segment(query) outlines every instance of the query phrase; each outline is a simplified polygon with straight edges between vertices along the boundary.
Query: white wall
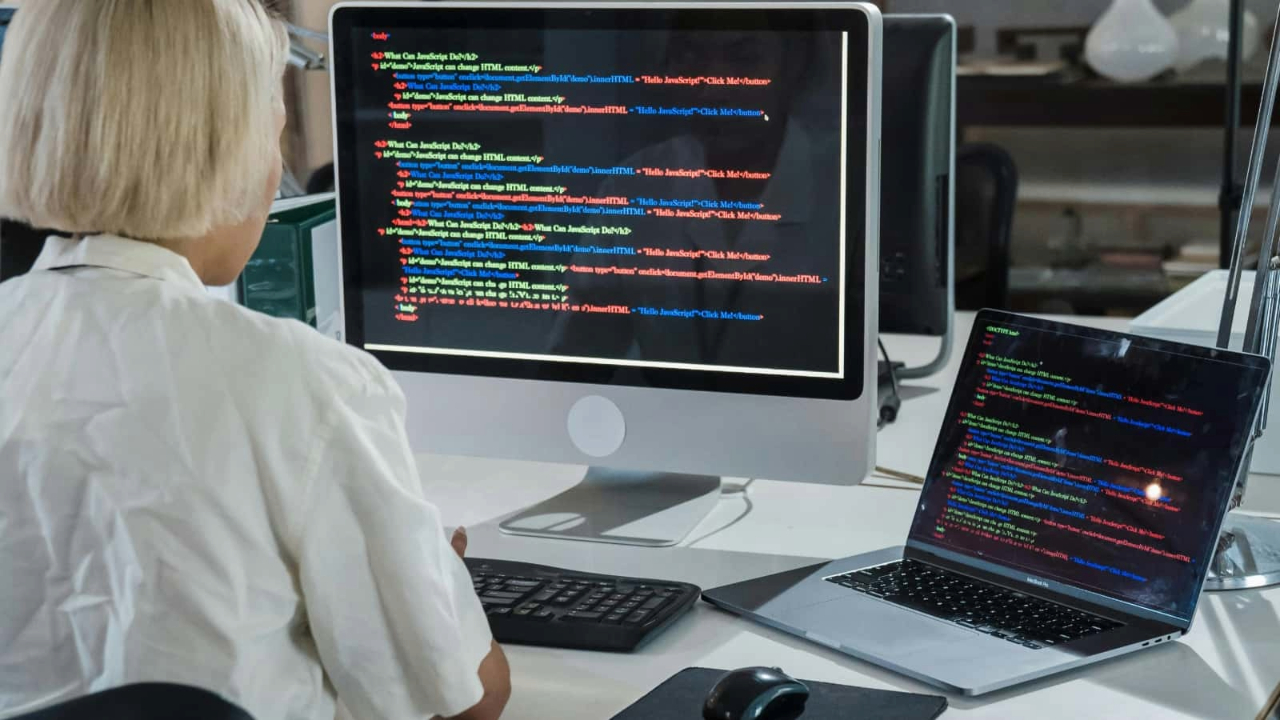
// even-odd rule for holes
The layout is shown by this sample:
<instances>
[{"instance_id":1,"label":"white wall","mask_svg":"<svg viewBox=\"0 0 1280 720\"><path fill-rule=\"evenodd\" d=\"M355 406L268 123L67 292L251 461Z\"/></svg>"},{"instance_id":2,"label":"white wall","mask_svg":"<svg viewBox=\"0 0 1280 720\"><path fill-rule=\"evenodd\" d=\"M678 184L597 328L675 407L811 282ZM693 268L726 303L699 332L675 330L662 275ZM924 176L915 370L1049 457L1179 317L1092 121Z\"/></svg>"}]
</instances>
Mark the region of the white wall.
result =
<instances>
[{"instance_id":1,"label":"white wall","mask_svg":"<svg viewBox=\"0 0 1280 720\"><path fill-rule=\"evenodd\" d=\"M303 78L299 118L304 138L304 150L308 172L332 160L332 141L329 77L325 72L309 72ZM327 32L328 12L337 0L294 0L294 22L300 26L316 31ZM327 48L316 42L314 49L327 53Z\"/></svg>"}]
</instances>

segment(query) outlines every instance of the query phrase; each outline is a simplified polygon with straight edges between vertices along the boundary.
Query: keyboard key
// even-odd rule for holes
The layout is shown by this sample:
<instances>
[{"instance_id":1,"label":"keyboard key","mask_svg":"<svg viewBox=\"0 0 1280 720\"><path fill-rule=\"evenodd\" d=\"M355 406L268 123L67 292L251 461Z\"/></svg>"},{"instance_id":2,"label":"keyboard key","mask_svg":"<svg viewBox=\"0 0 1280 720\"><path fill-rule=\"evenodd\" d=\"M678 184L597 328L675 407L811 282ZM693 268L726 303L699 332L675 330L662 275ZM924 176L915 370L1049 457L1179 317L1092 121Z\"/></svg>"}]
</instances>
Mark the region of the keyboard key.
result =
<instances>
[{"instance_id":1,"label":"keyboard key","mask_svg":"<svg viewBox=\"0 0 1280 720\"><path fill-rule=\"evenodd\" d=\"M625 622L628 624L638 624L643 622L651 616L650 611L642 610L636 610L627 617Z\"/></svg>"},{"instance_id":2,"label":"keyboard key","mask_svg":"<svg viewBox=\"0 0 1280 720\"><path fill-rule=\"evenodd\" d=\"M872 568L866 568L826 579L853 590L941 618L1018 644L1033 642L1039 646L1065 643L1119 627L1118 623L1006 588L909 560Z\"/></svg>"},{"instance_id":3,"label":"keyboard key","mask_svg":"<svg viewBox=\"0 0 1280 720\"><path fill-rule=\"evenodd\" d=\"M672 619L690 608L697 598L700 589L686 584L667 584L623 577L577 574L562 569L508 561L466 558L473 588L480 599L498 642L593 650L630 651L653 636ZM660 598L664 601L656 606L650 601ZM629 624L627 620L636 612L635 621ZM571 623L587 623L575 629Z\"/></svg>"}]
</instances>

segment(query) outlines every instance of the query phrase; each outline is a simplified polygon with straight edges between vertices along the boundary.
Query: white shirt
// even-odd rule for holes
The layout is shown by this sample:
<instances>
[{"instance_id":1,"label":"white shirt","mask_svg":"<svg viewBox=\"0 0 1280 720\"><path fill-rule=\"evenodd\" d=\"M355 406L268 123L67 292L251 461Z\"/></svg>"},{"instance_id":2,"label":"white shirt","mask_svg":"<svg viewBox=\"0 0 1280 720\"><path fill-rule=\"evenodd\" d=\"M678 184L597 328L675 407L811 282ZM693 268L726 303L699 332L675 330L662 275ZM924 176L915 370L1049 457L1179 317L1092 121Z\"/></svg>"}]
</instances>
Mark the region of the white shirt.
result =
<instances>
[{"instance_id":1,"label":"white shirt","mask_svg":"<svg viewBox=\"0 0 1280 720\"><path fill-rule=\"evenodd\" d=\"M186 683L219 692L261 720L333 720L336 694L357 720L406 720L458 714L482 699L478 667L490 650L491 634L466 570L447 542L437 511L424 497L404 429L405 399L387 371L368 355L325 338L301 323L270 318L209 296L185 258L153 244L100 235L80 241L50 239L32 274L0 285L0 716L8 716L82 694L142 680Z\"/></svg>"}]
</instances>

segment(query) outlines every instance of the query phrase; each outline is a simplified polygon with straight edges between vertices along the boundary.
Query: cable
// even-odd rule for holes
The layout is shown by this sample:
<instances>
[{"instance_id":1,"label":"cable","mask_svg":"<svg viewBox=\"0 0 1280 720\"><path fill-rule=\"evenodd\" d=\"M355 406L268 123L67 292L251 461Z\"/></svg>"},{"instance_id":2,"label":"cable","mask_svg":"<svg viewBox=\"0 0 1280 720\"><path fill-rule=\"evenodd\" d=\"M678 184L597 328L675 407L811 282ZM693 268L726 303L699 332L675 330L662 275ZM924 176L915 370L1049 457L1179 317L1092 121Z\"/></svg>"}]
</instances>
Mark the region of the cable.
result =
<instances>
[{"instance_id":1,"label":"cable","mask_svg":"<svg viewBox=\"0 0 1280 720\"><path fill-rule=\"evenodd\" d=\"M890 391L887 397L882 397L880 391L880 384L879 377L877 377L877 429L881 430L888 425L896 421L902 402L896 368L890 358L886 347L881 338L878 343L890 380Z\"/></svg>"},{"instance_id":2,"label":"cable","mask_svg":"<svg viewBox=\"0 0 1280 720\"><path fill-rule=\"evenodd\" d=\"M745 504L743 511L730 522L687 543L685 547L691 547L738 524L754 511L754 505L749 494L749 488L755 481L754 477L739 487L722 491L722 499L726 496L741 496Z\"/></svg>"},{"instance_id":3,"label":"cable","mask_svg":"<svg viewBox=\"0 0 1280 720\"><path fill-rule=\"evenodd\" d=\"M876 466L875 472L890 479L903 481L921 485L925 484L925 479L919 476L881 466Z\"/></svg>"},{"instance_id":4,"label":"cable","mask_svg":"<svg viewBox=\"0 0 1280 720\"><path fill-rule=\"evenodd\" d=\"M886 363L889 373L894 395L899 397L899 386L897 377L897 373L890 358L883 340L879 338L878 342L879 348Z\"/></svg>"}]
</instances>

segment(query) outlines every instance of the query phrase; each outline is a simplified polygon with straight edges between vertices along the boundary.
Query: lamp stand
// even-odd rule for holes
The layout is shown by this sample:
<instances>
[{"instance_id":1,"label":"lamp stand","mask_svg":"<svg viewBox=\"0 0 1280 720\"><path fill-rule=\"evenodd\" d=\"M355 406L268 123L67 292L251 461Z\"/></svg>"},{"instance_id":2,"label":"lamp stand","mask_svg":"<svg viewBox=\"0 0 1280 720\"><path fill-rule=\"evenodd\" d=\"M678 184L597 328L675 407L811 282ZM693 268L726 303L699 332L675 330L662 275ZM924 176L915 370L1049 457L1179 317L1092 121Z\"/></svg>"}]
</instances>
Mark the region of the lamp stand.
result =
<instances>
[{"instance_id":1,"label":"lamp stand","mask_svg":"<svg viewBox=\"0 0 1280 720\"><path fill-rule=\"evenodd\" d=\"M1265 386L1260 410L1254 424L1228 514L1224 521L1216 555L1204 588L1211 591L1239 590L1280 584L1280 523L1242 515L1239 511L1247 489L1252 448L1265 433L1271 397L1272 380ZM1238 213L1227 286L1217 344L1224 349L1229 347L1241 289L1251 217L1262 173L1264 156L1280 83L1280 37L1272 44L1241 205L1242 211ZM1244 352L1266 356L1275 362L1280 326L1280 256L1277 252L1277 230L1280 223L1280 194L1279 190L1271 194L1265 231L1262 238L1243 347ZM1275 188L1280 189L1280 168L1278 164Z\"/></svg>"}]
</instances>

